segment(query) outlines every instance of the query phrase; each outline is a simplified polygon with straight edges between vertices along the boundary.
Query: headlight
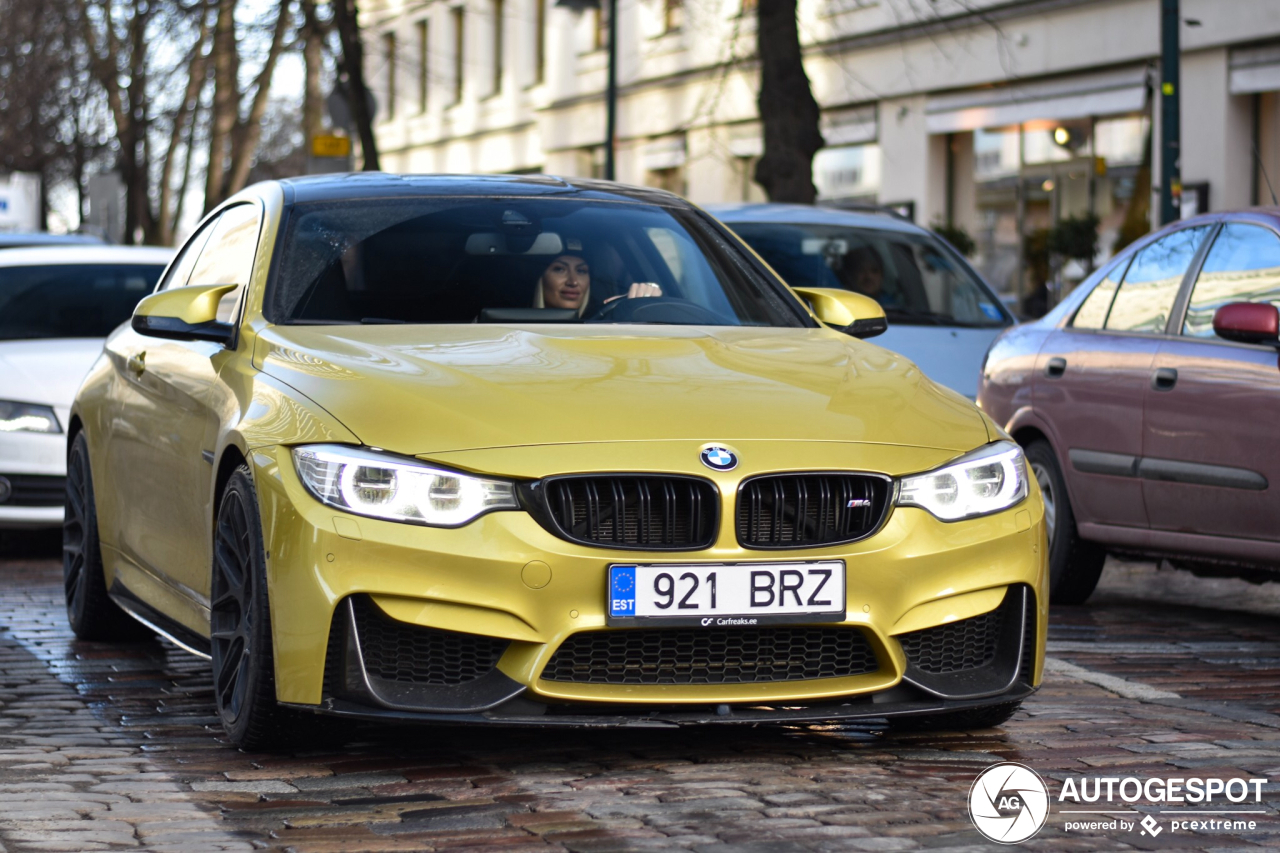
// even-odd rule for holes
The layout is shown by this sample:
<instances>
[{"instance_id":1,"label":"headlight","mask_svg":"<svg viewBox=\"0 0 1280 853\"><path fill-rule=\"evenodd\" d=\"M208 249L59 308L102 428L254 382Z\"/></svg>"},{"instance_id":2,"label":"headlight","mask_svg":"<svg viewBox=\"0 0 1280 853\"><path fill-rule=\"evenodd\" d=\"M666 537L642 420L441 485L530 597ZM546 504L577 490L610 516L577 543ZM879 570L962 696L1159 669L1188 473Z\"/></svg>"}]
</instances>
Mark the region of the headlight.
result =
<instances>
[{"instance_id":1,"label":"headlight","mask_svg":"<svg viewBox=\"0 0 1280 853\"><path fill-rule=\"evenodd\" d=\"M338 445L315 445L293 448L293 458L299 477L310 493L324 504L356 514L389 520L444 527L459 527L488 511L519 508L513 483L472 476L433 467L416 461L369 450Z\"/></svg>"},{"instance_id":2,"label":"headlight","mask_svg":"<svg viewBox=\"0 0 1280 853\"><path fill-rule=\"evenodd\" d=\"M1012 506L1023 500L1028 494L1026 467L1022 449L1013 442L994 442L936 470L902 478L897 505L921 507L943 521L952 521L994 513Z\"/></svg>"},{"instance_id":3,"label":"headlight","mask_svg":"<svg viewBox=\"0 0 1280 853\"><path fill-rule=\"evenodd\" d=\"M0 401L0 432L16 432L61 433L62 431L54 411L51 407L6 401Z\"/></svg>"}]
</instances>

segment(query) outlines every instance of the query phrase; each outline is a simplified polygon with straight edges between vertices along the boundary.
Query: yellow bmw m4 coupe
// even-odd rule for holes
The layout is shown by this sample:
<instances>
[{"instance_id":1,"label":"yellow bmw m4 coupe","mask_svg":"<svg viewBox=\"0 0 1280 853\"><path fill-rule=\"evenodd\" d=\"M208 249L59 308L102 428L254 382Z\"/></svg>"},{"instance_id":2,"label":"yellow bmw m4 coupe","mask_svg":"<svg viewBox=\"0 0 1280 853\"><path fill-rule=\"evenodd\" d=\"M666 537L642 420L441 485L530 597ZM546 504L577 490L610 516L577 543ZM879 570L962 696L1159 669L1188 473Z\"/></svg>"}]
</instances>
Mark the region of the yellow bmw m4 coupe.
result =
<instances>
[{"instance_id":1,"label":"yellow bmw m4 coupe","mask_svg":"<svg viewBox=\"0 0 1280 853\"><path fill-rule=\"evenodd\" d=\"M885 329L883 306L852 291L789 288L729 230L687 202L661 191L547 177L400 176L365 174L267 182L244 191L207 216L128 323L113 333L80 390L70 419L64 563L69 621L81 639L120 639L143 626L212 661L216 709L232 742L252 749L277 745L316 713L367 719L530 725L646 726L885 719L907 727L1000 725L1039 682L1047 611L1044 507L1019 447L969 401L934 384L906 359L862 340ZM815 263L841 246L813 244Z\"/></svg>"}]
</instances>

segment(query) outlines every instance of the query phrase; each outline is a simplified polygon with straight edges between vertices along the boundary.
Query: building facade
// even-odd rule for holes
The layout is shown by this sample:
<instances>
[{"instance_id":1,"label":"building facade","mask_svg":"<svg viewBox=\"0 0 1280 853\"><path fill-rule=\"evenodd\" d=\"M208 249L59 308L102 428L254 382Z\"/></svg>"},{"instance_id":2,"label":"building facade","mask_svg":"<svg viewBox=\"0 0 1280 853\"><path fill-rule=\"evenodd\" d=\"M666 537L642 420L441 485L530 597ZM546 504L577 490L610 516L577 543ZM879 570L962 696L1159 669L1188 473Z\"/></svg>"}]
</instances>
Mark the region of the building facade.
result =
<instances>
[{"instance_id":1,"label":"building facade","mask_svg":"<svg viewBox=\"0 0 1280 853\"><path fill-rule=\"evenodd\" d=\"M1159 115L1160 0L800 0L799 29L827 146L814 159L814 179L821 199L829 203L874 202L898 206L923 225L949 221L975 238L977 264L999 288L1022 288L1026 236L1068 216L1094 212L1101 221L1100 255L1107 254L1137 194L1158 193L1159 153L1150 132ZM379 103L376 130L384 170L600 175L604 159L607 20L599 9L575 10L544 0L380 0L363 10L367 69ZM619 0L617 179L667 188L700 203L764 199L751 177L763 145L756 105L755 0ZM1182 174L1186 213L1271 202L1268 185L1280 187L1280 0L1181 0Z\"/></svg>"}]
</instances>

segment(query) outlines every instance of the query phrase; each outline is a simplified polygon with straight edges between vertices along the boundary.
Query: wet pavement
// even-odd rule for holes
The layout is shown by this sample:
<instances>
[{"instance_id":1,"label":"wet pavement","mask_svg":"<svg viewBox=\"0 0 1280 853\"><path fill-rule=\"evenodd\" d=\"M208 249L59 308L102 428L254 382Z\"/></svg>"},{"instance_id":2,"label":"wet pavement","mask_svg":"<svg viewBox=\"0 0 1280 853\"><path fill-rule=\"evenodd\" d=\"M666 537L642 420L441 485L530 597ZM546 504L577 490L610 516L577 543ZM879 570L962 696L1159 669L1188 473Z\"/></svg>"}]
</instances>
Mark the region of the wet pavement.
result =
<instances>
[{"instance_id":1,"label":"wet pavement","mask_svg":"<svg viewBox=\"0 0 1280 853\"><path fill-rule=\"evenodd\" d=\"M139 849L184 851L272 849L306 851L450 850L599 852L629 850L782 851L995 849L975 830L966 806L976 774L999 760L1024 763L1045 778L1054 801L1043 831L1022 846L1032 850L1259 849L1280 847L1280 783L1262 785L1262 804L1214 802L1214 808L1255 811L1253 829L1177 829L1175 806L1114 804L1133 828L1068 829L1069 823L1118 817L1077 815L1055 799L1065 780L1100 777L1280 778L1280 585L1197 578L1185 572L1113 561L1089 607L1054 609L1045 685L1003 729L925 734L885 734L875 726L721 728L673 731L546 731L450 727L394 728L346 723L310 750L283 755L242 753L223 744L215 719L207 665L164 642L117 645L75 642L66 626L53 538L0 539L0 845L6 851ZM1152 815L1154 835L1137 822Z\"/></svg>"}]
</instances>

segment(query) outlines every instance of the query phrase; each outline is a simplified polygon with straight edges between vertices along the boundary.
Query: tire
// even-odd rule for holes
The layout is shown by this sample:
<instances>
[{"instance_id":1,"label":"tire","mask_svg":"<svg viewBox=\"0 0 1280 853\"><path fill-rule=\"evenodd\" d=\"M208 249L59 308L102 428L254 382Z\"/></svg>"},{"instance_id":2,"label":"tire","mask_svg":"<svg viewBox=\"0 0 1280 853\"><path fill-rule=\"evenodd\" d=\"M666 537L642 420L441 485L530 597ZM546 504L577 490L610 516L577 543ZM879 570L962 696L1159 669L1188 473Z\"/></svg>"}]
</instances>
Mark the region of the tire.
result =
<instances>
[{"instance_id":1,"label":"tire","mask_svg":"<svg viewBox=\"0 0 1280 853\"><path fill-rule=\"evenodd\" d=\"M1021 708L1021 700L988 706L930 715L899 717L889 717L889 728L894 731L943 731L991 728L1003 725Z\"/></svg>"},{"instance_id":2,"label":"tire","mask_svg":"<svg viewBox=\"0 0 1280 853\"><path fill-rule=\"evenodd\" d=\"M1082 540L1078 534L1064 478L1052 447L1042 439L1027 444L1025 453L1032 474L1037 480L1044 496L1046 524L1048 528L1050 576L1049 600L1054 604L1078 605L1085 603L1097 586L1105 563L1106 551L1100 545Z\"/></svg>"},{"instance_id":3,"label":"tire","mask_svg":"<svg viewBox=\"0 0 1280 853\"><path fill-rule=\"evenodd\" d=\"M276 700L273 654L263 540L256 494L248 467L242 465L232 474L220 498L215 526L211 588L211 651L215 700L219 717L230 742L241 749L256 751L275 751L293 746L314 728L309 717L279 706Z\"/></svg>"},{"instance_id":4,"label":"tire","mask_svg":"<svg viewBox=\"0 0 1280 853\"><path fill-rule=\"evenodd\" d=\"M101 553L94 491L85 434L81 432L74 439L68 456L67 473L66 510L62 530L63 575L68 619L74 635L81 640L135 641L153 637L152 632L123 611L108 595Z\"/></svg>"}]
</instances>

